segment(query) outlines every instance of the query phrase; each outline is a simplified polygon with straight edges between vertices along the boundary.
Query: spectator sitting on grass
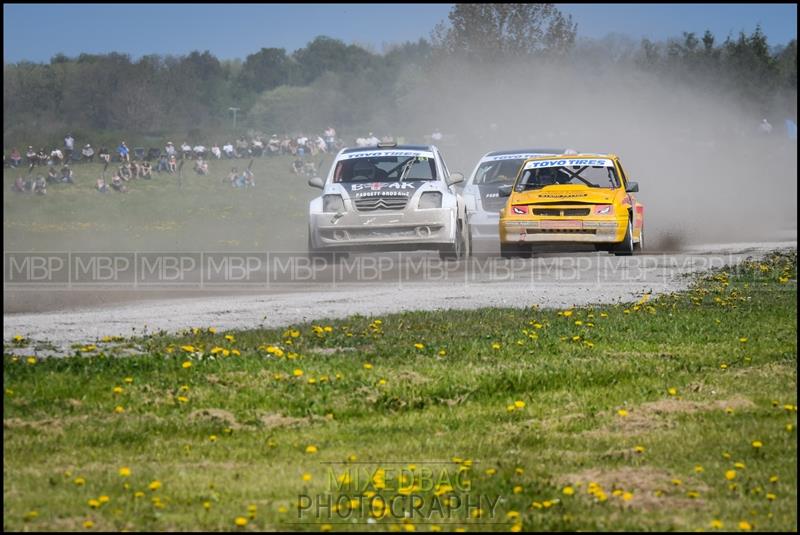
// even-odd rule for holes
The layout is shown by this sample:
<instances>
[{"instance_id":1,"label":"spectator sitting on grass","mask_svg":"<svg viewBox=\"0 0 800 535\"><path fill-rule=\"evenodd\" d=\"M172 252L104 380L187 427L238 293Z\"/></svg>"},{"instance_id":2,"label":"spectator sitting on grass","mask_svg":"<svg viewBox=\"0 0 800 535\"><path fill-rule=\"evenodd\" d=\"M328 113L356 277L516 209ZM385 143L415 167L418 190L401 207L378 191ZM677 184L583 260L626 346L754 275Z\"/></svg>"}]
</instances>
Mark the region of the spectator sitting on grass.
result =
<instances>
[{"instance_id":1,"label":"spectator sitting on grass","mask_svg":"<svg viewBox=\"0 0 800 535\"><path fill-rule=\"evenodd\" d=\"M146 161L140 164L139 172L141 179L152 179L152 168L150 163Z\"/></svg>"},{"instance_id":2,"label":"spectator sitting on grass","mask_svg":"<svg viewBox=\"0 0 800 535\"><path fill-rule=\"evenodd\" d=\"M28 166L32 166L38 163L38 158L36 152L33 148L32 146L29 146L27 150L26 155L28 162Z\"/></svg>"},{"instance_id":3,"label":"spectator sitting on grass","mask_svg":"<svg viewBox=\"0 0 800 535\"><path fill-rule=\"evenodd\" d=\"M208 175L208 163L201 158L196 161L194 166L194 170L197 174L202 175Z\"/></svg>"},{"instance_id":4,"label":"spectator sitting on grass","mask_svg":"<svg viewBox=\"0 0 800 535\"><path fill-rule=\"evenodd\" d=\"M224 145L222 149L225 155L228 159L232 159L237 156L236 155L236 154L233 147L233 145L229 142Z\"/></svg>"},{"instance_id":5,"label":"spectator sitting on grass","mask_svg":"<svg viewBox=\"0 0 800 535\"><path fill-rule=\"evenodd\" d=\"M237 157L242 158L249 155L249 150L248 143L244 137L242 137L236 140L236 149Z\"/></svg>"},{"instance_id":6,"label":"spectator sitting on grass","mask_svg":"<svg viewBox=\"0 0 800 535\"><path fill-rule=\"evenodd\" d=\"M108 163L110 162L110 154L106 147L101 147L98 153L98 155L99 159L103 162Z\"/></svg>"},{"instance_id":7,"label":"spectator sitting on grass","mask_svg":"<svg viewBox=\"0 0 800 535\"><path fill-rule=\"evenodd\" d=\"M115 173L112 179L111 187L116 191L122 193L127 192L127 188L122 179L120 175Z\"/></svg>"},{"instance_id":8,"label":"spectator sitting on grass","mask_svg":"<svg viewBox=\"0 0 800 535\"><path fill-rule=\"evenodd\" d=\"M94 150L89 143L82 150L82 154L84 162L89 162L89 163L93 162L93 159L95 154Z\"/></svg>"},{"instance_id":9,"label":"spectator sitting on grass","mask_svg":"<svg viewBox=\"0 0 800 535\"><path fill-rule=\"evenodd\" d=\"M190 145L186 142L184 142L181 146L181 151L182 159L186 160L187 159L191 159L192 155L192 149Z\"/></svg>"},{"instance_id":10,"label":"spectator sitting on grass","mask_svg":"<svg viewBox=\"0 0 800 535\"><path fill-rule=\"evenodd\" d=\"M26 189L25 180L21 177L17 177L15 180L14 186L13 187L13 191L20 193L25 193Z\"/></svg>"},{"instance_id":11,"label":"spectator sitting on grass","mask_svg":"<svg viewBox=\"0 0 800 535\"><path fill-rule=\"evenodd\" d=\"M132 173L131 168L129 163L124 163L118 167L118 176L123 180L127 182L132 178Z\"/></svg>"},{"instance_id":12,"label":"spectator sitting on grass","mask_svg":"<svg viewBox=\"0 0 800 535\"><path fill-rule=\"evenodd\" d=\"M242 176L244 180L244 183L245 187L255 187L254 173L249 169L248 169L246 170L245 170Z\"/></svg>"},{"instance_id":13,"label":"spectator sitting on grass","mask_svg":"<svg viewBox=\"0 0 800 535\"><path fill-rule=\"evenodd\" d=\"M138 163L134 160L130 165L132 177L134 179L138 179L140 175L140 168Z\"/></svg>"},{"instance_id":14,"label":"spectator sitting on grass","mask_svg":"<svg viewBox=\"0 0 800 535\"><path fill-rule=\"evenodd\" d=\"M68 164L65 164L61 169L61 182L74 184L74 177L73 172L70 168Z\"/></svg>"},{"instance_id":15,"label":"spectator sitting on grass","mask_svg":"<svg viewBox=\"0 0 800 535\"><path fill-rule=\"evenodd\" d=\"M270 155L275 155L279 153L280 149L280 141L277 135L273 134L270 138L267 144L267 150Z\"/></svg>"},{"instance_id":16,"label":"spectator sitting on grass","mask_svg":"<svg viewBox=\"0 0 800 535\"><path fill-rule=\"evenodd\" d=\"M54 183L60 181L60 176L58 172L54 166L50 166L49 171L48 169L47 181L51 183Z\"/></svg>"},{"instance_id":17,"label":"spectator sitting on grass","mask_svg":"<svg viewBox=\"0 0 800 535\"><path fill-rule=\"evenodd\" d=\"M48 156L43 147L41 147L37 153L37 158L38 160L37 165L41 166L46 165L49 159Z\"/></svg>"},{"instance_id":18,"label":"spectator sitting on grass","mask_svg":"<svg viewBox=\"0 0 800 535\"><path fill-rule=\"evenodd\" d=\"M41 195L46 195L46 181L44 176L40 175L36 179L34 187L34 193Z\"/></svg>"},{"instance_id":19,"label":"spectator sitting on grass","mask_svg":"<svg viewBox=\"0 0 800 535\"><path fill-rule=\"evenodd\" d=\"M96 188L98 192L104 193L108 193L109 190L105 180L102 177L97 179L96 184Z\"/></svg>"},{"instance_id":20,"label":"spectator sitting on grass","mask_svg":"<svg viewBox=\"0 0 800 535\"><path fill-rule=\"evenodd\" d=\"M230 185L234 186L237 178L238 176L238 169L237 167L233 167L230 172L227 178L223 178L223 184L227 181Z\"/></svg>"},{"instance_id":21,"label":"spectator sitting on grass","mask_svg":"<svg viewBox=\"0 0 800 535\"><path fill-rule=\"evenodd\" d=\"M177 172L177 159L176 155L173 155L169 157L168 164L168 170L170 174L173 174Z\"/></svg>"},{"instance_id":22,"label":"spectator sitting on grass","mask_svg":"<svg viewBox=\"0 0 800 535\"><path fill-rule=\"evenodd\" d=\"M20 153L16 147L14 147L11 152L9 157L10 161L11 168L17 168L21 164L22 158Z\"/></svg>"},{"instance_id":23,"label":"spectator sitting on grass","mask_svg":"<svg viewBox=\"0 0 800 535\"><path fill-rule=\"evenodd\" d=\"M259 135L252 143L252 154L257 157L262 157L264 149L264 145L262 140Z\"/></svg>"},{"instance_id":24,"label":"spectator sitting on grass","mask_svg":"<svg viewBox=\"0 0 800 535\"><path fill-rule=\"evenodd\" d=\"M211 152L214 157L218 160L222 158L222 154L220 148L215 142L211 149Z\"/></svg>"}]
</instances>

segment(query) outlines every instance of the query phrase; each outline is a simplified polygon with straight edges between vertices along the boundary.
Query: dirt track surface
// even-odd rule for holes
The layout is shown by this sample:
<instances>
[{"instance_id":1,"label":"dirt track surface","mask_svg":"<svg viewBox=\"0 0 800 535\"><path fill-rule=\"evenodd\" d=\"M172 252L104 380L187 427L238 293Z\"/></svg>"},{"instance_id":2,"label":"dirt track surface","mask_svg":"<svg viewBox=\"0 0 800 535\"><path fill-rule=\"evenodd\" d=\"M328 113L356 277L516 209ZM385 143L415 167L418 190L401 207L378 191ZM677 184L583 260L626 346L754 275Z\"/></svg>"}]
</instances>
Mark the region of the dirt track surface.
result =
<instances>
[{"instance_id":1,"label":"dirt track surface","mask_svg":"<svg viewBox=\"0 0 800 535\"><path fill-rule=\"evenodd\" d=\"M796 248L796 241L696 246L682 253L640 255L632 257L616 257L599 253L548 254L532 259L470 259L462 263L444 264L434 257L414 256L379 269L361 270L359 257L351 258L352 264L324 269L313 281L287 278L267 287L218 287L213 289L131 290L88 289L52 290L4 290L4 342L8 342L16 335L53 344L52 355L67 351L72 343L91 343L105 336L130 336L163 330L173 332L192 327L215 327L221 330L285 326L358 314L375 316L411 310L470 309L485 307L527 307L533 305L552 308L634 301L646 293L666 293L683 289L691 283L690 274L734 264L748 257L758 257L773 249Z\"/></svg>"}]
</instances>

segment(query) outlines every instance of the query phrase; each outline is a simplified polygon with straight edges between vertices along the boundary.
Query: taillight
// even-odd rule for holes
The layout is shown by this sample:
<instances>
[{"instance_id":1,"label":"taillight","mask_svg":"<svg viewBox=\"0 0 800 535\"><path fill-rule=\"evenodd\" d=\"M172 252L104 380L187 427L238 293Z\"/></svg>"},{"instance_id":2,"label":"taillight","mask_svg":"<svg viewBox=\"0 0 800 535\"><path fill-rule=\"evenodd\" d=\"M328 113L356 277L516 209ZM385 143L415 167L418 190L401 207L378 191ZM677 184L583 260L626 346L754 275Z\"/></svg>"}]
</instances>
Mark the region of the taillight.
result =
<instances>
[{"instance_id":1,"label":"taillight","mask_svg":"<svg viewBox=\"0 0 800 535\"><path fill-rule=\"evenodd\" d=\"M512 205L511 213L514 214L521 215L528 214L528 205Z\"/></svg>"},{"instance_id":2,"label":"taillight","mask_svg":"<svg viewBox=\"0 0 800 535\"><path fill-rule=\"evenodd\" d=\"M599 215L608 215L613 213L613 205L595 205L594 210L594 214Z\"/></svg>"}]
</instances>

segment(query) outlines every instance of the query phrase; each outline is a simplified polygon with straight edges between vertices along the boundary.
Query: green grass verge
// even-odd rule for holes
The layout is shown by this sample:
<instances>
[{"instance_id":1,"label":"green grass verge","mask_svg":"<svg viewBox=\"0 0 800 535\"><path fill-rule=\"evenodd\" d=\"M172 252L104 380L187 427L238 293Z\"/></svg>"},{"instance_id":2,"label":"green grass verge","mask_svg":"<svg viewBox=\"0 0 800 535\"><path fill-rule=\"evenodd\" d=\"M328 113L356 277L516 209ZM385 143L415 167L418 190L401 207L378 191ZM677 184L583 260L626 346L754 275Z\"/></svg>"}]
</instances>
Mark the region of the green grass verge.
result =
<instances>
[{"instance_id":1,"label":"green grass verge","mask_svg":"<svg viewBox=\"0 0 800 535\"><path fill-rule=\"evenodd\" d=\"M212 333L206 325L177 336L159 335L76 348L80 356L36 361L7 354L4 358L4 529L261 530L283 529L470 530L664 530L724 529L791 530L797 527L796 358L796 252L781 253L700 279L690 291L631 304L568 310L506 309L405 313L376 318L359 317L283 329ZM421 495L423 510L403 523L391 513L368 525L369 511L349 512L344 505L330 518L297 511L299 496L385 496ZM454 500L451 519L430 512L437 500ZM131 346L143 349L143 355L117 356ZM464 508L466 501L481 503L481 510ZM370 479L382 467L385 481ZM429 469L441 485L427 483ZM330 474L347 478L333 485Z\"/></svg>"}]
</instances>

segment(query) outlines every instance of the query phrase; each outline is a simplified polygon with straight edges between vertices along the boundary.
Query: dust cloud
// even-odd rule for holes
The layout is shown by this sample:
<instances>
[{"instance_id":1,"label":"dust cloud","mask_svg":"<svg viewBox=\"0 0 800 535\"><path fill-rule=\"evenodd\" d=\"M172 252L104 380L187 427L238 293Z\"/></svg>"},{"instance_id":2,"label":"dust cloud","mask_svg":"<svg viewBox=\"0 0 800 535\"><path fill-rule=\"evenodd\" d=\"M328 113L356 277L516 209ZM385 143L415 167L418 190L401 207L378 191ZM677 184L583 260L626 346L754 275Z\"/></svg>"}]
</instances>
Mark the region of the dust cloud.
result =
<instances>
[{"instance_id":1,"label":"dust cloud","mask_svg":"<svg viewBox=\"0 0 800 535\"><path fill-rule=\"evenodd\" d=\"M470 173L481 155L490 150L529 147L567 147L586 152L608 152L618 154L631 180L639 182L639 198L645 205L645 221L648 250L676 250L688 244L786 239L796 239L797 142L787 138L783 124L774 124L773 134L766 136L757 132L761 117L733 95L658 77L631 66L543 63L538 66L502 65L482 66L451 63L436 76L417 79L398 105L406 109L404 126L411 131L429 131L439 127L451 140L440 144L450 168Z\"/></svg>"}]
</instances>

